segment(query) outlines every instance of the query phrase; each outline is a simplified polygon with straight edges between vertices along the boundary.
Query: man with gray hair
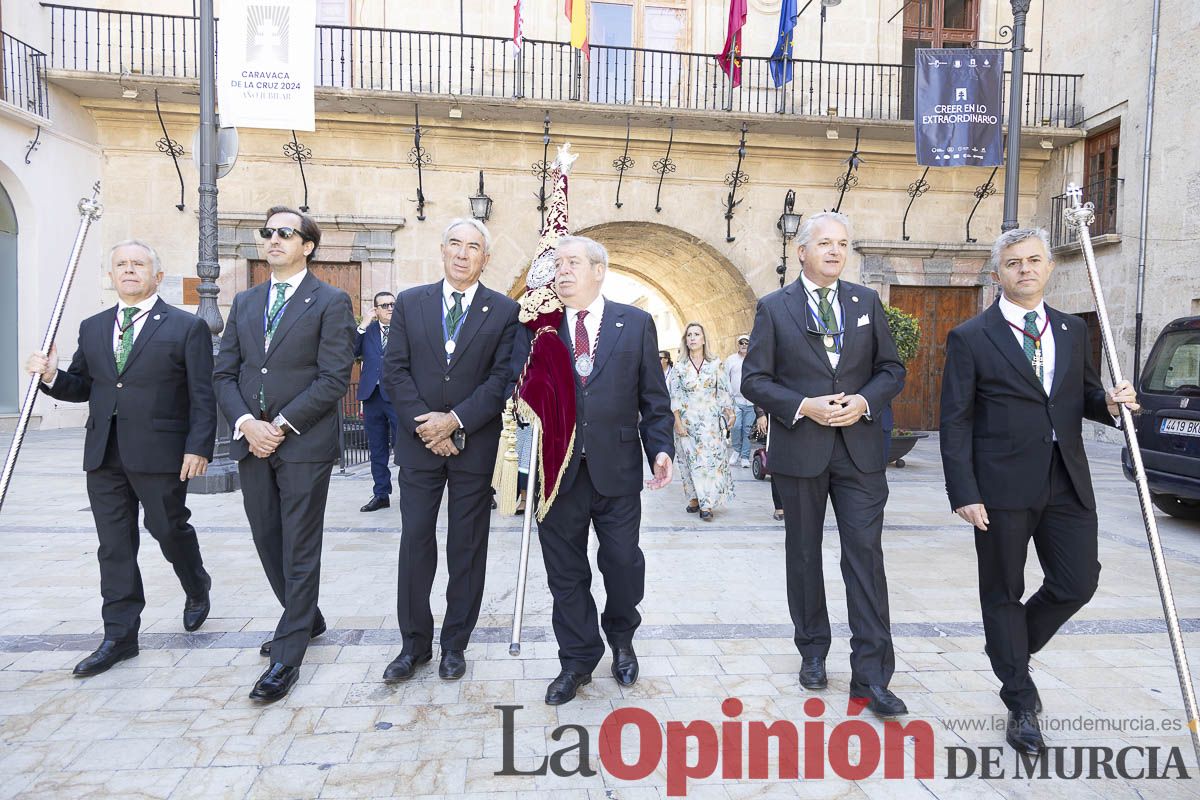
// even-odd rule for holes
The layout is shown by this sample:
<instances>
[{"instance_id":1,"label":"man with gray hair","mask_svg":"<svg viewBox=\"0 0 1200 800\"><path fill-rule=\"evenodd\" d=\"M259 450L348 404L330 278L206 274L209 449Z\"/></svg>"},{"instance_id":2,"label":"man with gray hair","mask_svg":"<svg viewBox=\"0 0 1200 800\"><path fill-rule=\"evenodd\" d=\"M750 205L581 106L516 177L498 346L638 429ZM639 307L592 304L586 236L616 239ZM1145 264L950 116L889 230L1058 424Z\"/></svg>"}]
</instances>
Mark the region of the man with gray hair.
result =
<instances>
[{"instance_id":1,"label":"man with gray hair","mask_svg":"<svg viewBox=\"0 0 1200 800\"><path fill-rule=\"evenodd\" d=\"M803 658L798 680L805 689L826 689L825 659L832 641L824 590L822 540L827 501L832 500L841 541L841 570L847 594L848 621L851 629L850 696L883 718L907 713L906 705L888 689L895 667L881 538L888 491L883 437L876 418L900 391L905 377L878 293L870 288L841 279L851 245L849 220L839 213L827 212L810 216L797 236L802 272L795 282L764 297L759 303L742 372L742 393L772 416L768 462L784 508L787 593L797 647Z\"/></svg>"},{"instance_id":2,"label":"man with gray hair","mask_svg":"<svg viewBox=\"0 0 1200 800\"><path fill-rule=\"evenodd\" d=\"M986 652L1002 685L999 695L1009 710L1006 740L1017 751L1040 754L1045 748L1037 716L1042 705L1029 671L1029 659L1094 595L1099 577L1096 506L1082 435L1083 418L1114 426L1119 403L1137 411L1135 390L1127 380L1106 394L1092 361L1087 325L1080 318L1045 305L1044 291L1054 266L1045 230L1027 228L1008 231L996 239L990 262L1002 295L986 311L953 329L948 336L941 398L940 447L951 509L973 526ZM1043 585L1023 603L1027 548L1032 537L1044 575Z\"/></svg>"},{"instance_id":3,"label":"man with gray hair","mask_svg":"<svg viewBox=\"0 0 1200 800\"><path fill-rule=\"evenodd\" d=\"M558 334L573 356L576 411L574 448L557 490L556 500L539 525L539 536L549 587L554 598L552 619L562 671L548 686L544 702L557 706L574 699L580 687L588 684L605 651L603 634L614 654L610 672L621 686L632 686L640 672L632 641L642 619L636 607L644 596L645 562L639 546L643 452L654 476L645 486L660 490L671 481L675 453L672 433L674 419L658 352L657 332L651 315L635 307L607 300L601 293L609 259L603 245L586 237L568 236L557 241L554 287L566 310ZM603 578L607 603L600 617L590 591L592 573L588 558L589 531L594 527L598 542L597 563ZM513 355L513 379L520 374L530 351L533 332L522 326Z\"/></svg>"},{"instance_id":4,"label":"man with gray hair","mask_svg":"<svg viewBox=\"0 0 1200 800\"><path fill-rule=\"evenodd\" d=\"M175 572L186 595L182 622L186 631L196 631L209 615L211 579L205 568L186 502L188 479L203 475L213 454L216 421L211 333L202 319L165 303L157 293L164 274L158 257L150 244L130 239L114 245L109 254L111 280L119 298L117 304L81 322L78 347L67 370L59 370L56 348L29 356L27 370L41 376L40 390L60 401L89 403L83 461L90 504L97 530L104 633L101 645L73 669L77 677L96 675L137 654L140 615L146 603L137 557L139 546L138 505L144 510L145 524Z\"/></svg>"},{"instance_id":5,"label":"man with gray hair","mask_svg":"<svg viewBox=\"0 0 1200 800\"><path fill-rule=\"evenodd\" d=\"M465 650L478 619L483 595L491 505L491 479L498 447L511 353L518 325L518 303L478 282L490 258L491 237L485 225L473 219L455 219L444 229L441 248L443 280L404 291L396 298L381 382L396 411L399 431L394 446L402 525L399 553L397 613L403 640L401 652L384 670L385 682L411 679L419 665L431 660L434 623L429 598L437 566L436 523L443 493L448 490L446 554L448 570L447 607L440 633L441 657L438 676L451 681L466 674Z\"/></svg>"}]
</instances>

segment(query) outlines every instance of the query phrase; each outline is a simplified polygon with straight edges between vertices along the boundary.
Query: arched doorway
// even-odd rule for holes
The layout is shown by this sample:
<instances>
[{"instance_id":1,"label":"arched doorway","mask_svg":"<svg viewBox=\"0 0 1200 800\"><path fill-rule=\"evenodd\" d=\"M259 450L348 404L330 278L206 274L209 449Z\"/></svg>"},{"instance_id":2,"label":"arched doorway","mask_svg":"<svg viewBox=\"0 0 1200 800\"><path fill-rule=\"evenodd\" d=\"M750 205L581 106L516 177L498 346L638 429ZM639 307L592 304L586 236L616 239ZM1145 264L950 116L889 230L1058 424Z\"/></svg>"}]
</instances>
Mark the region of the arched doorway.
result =
<instances>
[{"instance_id":1,"label":"arched doorway","mask_svg":"<svg viewBox=\"0 0 1200 800\"><path fill-rule=\"evenodd\" d=\"M737 335L750 332L757 298L740 271L714 248L694 236L669 226L645 222L620 222L597 225L576 232L601 242L609 251L611 268L618 274L624 274L651 288L671 306L680 322L700 321L708 331L711 348L722 358L735 351ZM678 348L677 340L671 347Z\"/></svg>"},{"instance_id":2,"label":"arched doorway","mask_svg":"<svg viewBox=\"0 0 1200 800\"><path fill-rule=\"evenodd\" d=\"M18 410L20 387L20 370L18 342L17 220L14 207L5 188L0 183L0 413L12 413Z\"/></svg>"}]
</instances>

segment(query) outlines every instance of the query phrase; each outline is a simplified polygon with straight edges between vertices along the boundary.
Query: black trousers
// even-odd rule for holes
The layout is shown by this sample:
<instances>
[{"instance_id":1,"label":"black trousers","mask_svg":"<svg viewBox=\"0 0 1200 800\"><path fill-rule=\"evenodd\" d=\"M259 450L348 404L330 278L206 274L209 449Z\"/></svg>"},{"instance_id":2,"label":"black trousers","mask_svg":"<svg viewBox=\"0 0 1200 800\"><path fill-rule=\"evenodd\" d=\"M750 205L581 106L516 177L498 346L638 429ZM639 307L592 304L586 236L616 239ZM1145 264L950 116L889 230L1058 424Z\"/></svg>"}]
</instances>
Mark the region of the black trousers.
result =
<instances>
[{"instance_id":1,"label":"black trousers","mask_svg":"<svg viewBox=\"0 0 1200 800\"><path fill-rule=\"evenodd\" d=\"M988 509L988 531L975 531L981 609L985 631L986 648L995 674L1002 681L1001 698L1010 710L1032 710L1036 703L1036 689L1028 669L1029 656L1043 648L1060 627L1091 599L1098 585L1099 572L1096 511L1081 504L1056 444L1044 493L1032 508L1019 510ZM1033 541L1045 578L1040 588L1023 604L1025 564L1030 537Z\"/></svg>"},{"instance_id":2,"label":"black trousers","mask_svg":"<svg viewBox=\"0 0 1200 800\"><path fill-rule=\"evenodd\" d=\"M283 609L273 637L270 660L289 666L301 666L314 626L322 618L318 604L324 517L333 462L288 462L273 454L264 460L250 454L238 462L244 505L257 551L266 576Z\"/></svg>"},{"instance_id":3,"label":"black trousers","mask_svg":"<svg viewBox=\"0 0 1200 800\"><path fill-rule=\"evenodd\" d=\"M772 473L785 511L785 556L788 601L795 632L795 643L802 656L824 658L830 649L831 635L822 568L822 537L827 500L831 500L838 526L841 548L841 569L846 591L851 650L851 684L887 686L894 672L895 660L890 628L888 593L881 542L884 508L889 494L885 471L866 473L859 470L852 461L839 430L827 470L812 479Z\"/></svg>"},{"instance_id":4,"label":"black trousers","mask_svg":"<svg viewBox=\"0 0 1200 800\"><path fill-rule=\"evenodd\" d=\"M630 645L642 618L636 608L644 597L645 561L639 546L641 503L640 494L615 497L602 496L594 489L588 470L588 460L582 459L572 486L561 489L550 511L539 525L539 539L553 601L552 622L559 648L559 659L563 669L590 674L605 653L600 628L612 647ZM597 565L602 575L606 593L605 608L597 623L597 608L591 592L592 575L588 557L589 524L594 526L598 541Z\"/></svg>"},{"instance_id":5,"label":"black trousers","mask_svg":"<svg viewBox=\"0 0 1200 800\"><path fill-rule=\"evenodd\" d=\"M189 523L190 512L186 505L187 483L179 480L178 473L139 473L126 470L122 463L117 440L117 422L113 419L104 459L100 467L86 473L87 490L99 541L98 554L105 640L136 641L140 627L140 615L145 605L144 589L137 559L140 541L138 505L144 510L146 527L157 542L165 558L172 566L185 594L199 596L207 592L212 582L204 567L195 530Z\"/></svg>"},{"instance_id":6,"label":"black trousers","mask_svg":"<svg viewBox=\"0 0 1200 800\"><path fill-rule=\"evenodd\" d=\"M393 406L382 394L380 389L376 388L367 400L362 402L364 425L370 457L371 471L374 483L373 495L379 497L388 497L391 493L391 480L390 463L391 449L397 435L397 415Z\"/></svg>"},{"instance_id":7,"label":"black trousers","mask_svg":"<svg viewBox=\"0 0 1200 800\"><path fill-rule=\"evenodd\" d=\"M402 652L420 656L432 652L434 621L430 605L430 596L438 562L436 525L443 493L448 488L448 518L446 552L448 579L446 594L447 608L441 629L440 643L443 650L465 650L477 623L483 598L491 508L490 474L474 474L443 467L431 470L400 467L398 473L402 529L398 560L397 619L403 638Z\"/></svg>"}]
</instances>

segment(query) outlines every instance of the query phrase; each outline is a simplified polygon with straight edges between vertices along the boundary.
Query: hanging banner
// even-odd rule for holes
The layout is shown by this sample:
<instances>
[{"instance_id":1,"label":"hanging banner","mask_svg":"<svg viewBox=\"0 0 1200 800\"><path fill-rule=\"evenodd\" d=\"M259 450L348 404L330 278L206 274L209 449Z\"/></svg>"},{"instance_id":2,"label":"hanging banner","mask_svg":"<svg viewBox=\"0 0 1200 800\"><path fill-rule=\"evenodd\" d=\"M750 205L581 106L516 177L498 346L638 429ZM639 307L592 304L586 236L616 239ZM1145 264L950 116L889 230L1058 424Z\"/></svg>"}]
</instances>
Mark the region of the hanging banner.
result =
<instances>
[{"instance_id":1,"label":"hanging banner","mask_svg":"<svg viewBox=\"0 0 1200 800\"><path fill-rule=\"evenodd\" d=\"M916 49L915 54L915 137L917 163L922 166L945 167L975 166L994 167L1003 163L1003 85L1004 51L988 49Z\"/></svg>"},{"instance_id":2,"label":"hanging banner","mask_svg":"<svg viewBox=\"0 0 1200 800\"><path fill-rule=\"evenodd\" d=\"M217 80L220 121L222 126L311 131L315 128L314 99L315 5L311 0L222 0L219 18Z\"/></svg>"}]
</instances>

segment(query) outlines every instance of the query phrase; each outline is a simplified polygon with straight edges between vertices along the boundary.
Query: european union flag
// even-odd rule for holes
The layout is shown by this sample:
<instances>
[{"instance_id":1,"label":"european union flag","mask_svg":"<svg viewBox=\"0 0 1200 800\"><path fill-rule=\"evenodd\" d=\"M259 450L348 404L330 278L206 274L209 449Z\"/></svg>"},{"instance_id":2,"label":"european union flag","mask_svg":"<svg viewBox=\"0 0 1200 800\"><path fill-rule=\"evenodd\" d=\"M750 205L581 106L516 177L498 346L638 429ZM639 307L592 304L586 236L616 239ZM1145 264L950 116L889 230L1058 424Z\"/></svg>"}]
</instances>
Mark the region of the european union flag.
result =
<instances>
[{"instance_id":1,"label":"european union flag","mask_svg":"<svg viewBox=\"0 0 1200 800\"><path fill-rule=\"evenodd\" d=\"M797 8L797 0L783 0L780 14L779 31L776 47L769 60L769 70L774 83L777 88L791 81L793 77L792 57L793 53L793 32L798 15Z\"/></svg>"}]
</instances>

